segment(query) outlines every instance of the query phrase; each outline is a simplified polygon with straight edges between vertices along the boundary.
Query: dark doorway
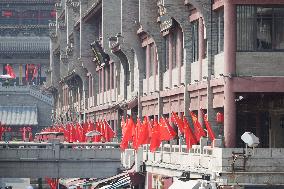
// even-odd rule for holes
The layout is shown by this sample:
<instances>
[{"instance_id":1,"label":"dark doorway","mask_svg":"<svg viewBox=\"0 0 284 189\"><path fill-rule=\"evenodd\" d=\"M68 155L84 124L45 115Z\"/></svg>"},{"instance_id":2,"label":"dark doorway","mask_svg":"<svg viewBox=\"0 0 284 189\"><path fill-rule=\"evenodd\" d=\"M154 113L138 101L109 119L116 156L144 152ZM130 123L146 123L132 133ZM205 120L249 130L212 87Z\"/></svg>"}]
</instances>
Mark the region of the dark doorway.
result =
<instances>
[{"instance_id":1,"label":"dark doorway","mask_svg":"<svg viewBox=\"0 0 284 189\"><path fill-rule=\"evenodd\" d=\"M282 137L284 133L284 93L236 93L237 117L237 147L244 147L244 144L241 139L241 135L245 132L251 132L255 134L260 139L260 143L258 147L266 148L271 147L284 147L284 142Z\"/></svg>"}]
</instances>

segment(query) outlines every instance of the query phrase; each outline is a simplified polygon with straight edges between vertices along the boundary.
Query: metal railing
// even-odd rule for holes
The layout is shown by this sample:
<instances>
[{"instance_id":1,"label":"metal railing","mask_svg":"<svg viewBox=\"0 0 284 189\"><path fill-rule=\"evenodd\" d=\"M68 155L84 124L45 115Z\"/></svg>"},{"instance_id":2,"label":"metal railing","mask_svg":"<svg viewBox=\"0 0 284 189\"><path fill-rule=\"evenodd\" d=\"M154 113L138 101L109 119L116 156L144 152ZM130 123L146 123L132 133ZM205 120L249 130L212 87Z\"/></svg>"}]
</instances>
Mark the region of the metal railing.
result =
<instances>
[{"instance_id":1,"label":"metal railing","mask_svg":"<svg viewBox=\"0 0 284 189\"><path fill-rule=\"evenodd\" d=\"M13 142L5 143L7 142L0 141L0 150L4 148L22 148L20 149L27 148L36 148L34 147L43 148L50 148L54 146L55 145L59 145L61 149L62 148L81 148L92 149L90 148L85 148L88 147L107 148L119 148L120 143L111 142L107 142L103 143L99 142L93 143L76 143L78 142L73 143L69 143L65 142L61 143L56 140L53 141L55 142Z\"/></svg>"}]
</instances>

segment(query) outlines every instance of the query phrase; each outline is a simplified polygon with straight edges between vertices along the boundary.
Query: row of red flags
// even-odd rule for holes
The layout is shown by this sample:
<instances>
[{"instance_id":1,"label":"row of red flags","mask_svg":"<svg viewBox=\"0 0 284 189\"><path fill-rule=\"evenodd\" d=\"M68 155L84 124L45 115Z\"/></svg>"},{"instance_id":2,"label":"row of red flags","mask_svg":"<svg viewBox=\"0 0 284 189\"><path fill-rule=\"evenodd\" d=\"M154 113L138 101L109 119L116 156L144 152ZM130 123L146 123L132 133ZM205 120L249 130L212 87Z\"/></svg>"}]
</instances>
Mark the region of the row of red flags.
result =
<instances>
[{"instance_id":1,"label":"row of red flags","mask_svg":"<svg viewBox=\"0 0 284 189\"><path fill-rule=\"evenodd\" d=\"M28 133L29 137L29 141L32 141L32 128L28 126L26 127L19 128L19 132L23 133L22 134L22 140L25 141L26 137L26 133ZM1 121L0 124L0 142L5 131L6 132L12 132L12 131L11 127L8 127L1 124ZM11 133L11 139L13 138L12 134L14 133Z\"/></svg>"},{"instance_id":2,"label":"row of red flags","mask_svg":"<svg viewBox=\"0 0 284 189\"><path fill-rule=\"evenodd\" d=\"M171 117L168 119L161 117L158 123L158 119L150 120L145 116L142 122L138 119L136 125L131 117L126 119L126 121L122 120L121 124L123 137L120 146L122 150L126 149L131 141L132 143L132 147L137 150L140 145L146 144L150 144L150 151L155 151L160 145L162 141L169 141L174 139L178 136L176 132L169 122L170 121L176 125L181 134L185 137L187 148L190 149L191 147L199 142L201 137L205 137L207 136L205 131L198 120L197 116L190 110L190 117L192 121L194 130L192 130L188 121L184 116L179 117L176 113L172 112ZM215 140L215 135L207 118L207 117L202 110L203 118L208 135L211 141Z\"/></svg>"},{"instance_id":3,"label":"row of red flags","mask_svg":"<svg viewBox=\"0 0 284 189\"><path fill-rule=\"evenodd\" d=\"M31 80L32 80L37 76L38 70L40 66L41 65L27 64L26 67L26 80L28 81L29 70L33 71L32 72L32 76ZM10 75L12 79L16 78L16 75L11 65L7 64L5 67L6 70L8 75Z\"/></svg>"},{"instance_id":4,"label":"row of red flags","mask_svg":"<svg viewBox=\"0 0 284 189\"><path fill-rule=\"evenodd\" d=\"M60 132L64 133L64 140L68 142L87 142L87 139L86 134L89 132L94 131L96 132L95 136L91 137L92 142L102 142L100 141L110 142L112 138L114 138L116 134L115 133L109 124L106 120L102 120L104 121L99 121L95 123L91 122L86 122L81 124L79 123L69 123L65 125L62 124L58 125L54 125L54 126L43 129L42 132Z\"/></svg>"}]
</instances>

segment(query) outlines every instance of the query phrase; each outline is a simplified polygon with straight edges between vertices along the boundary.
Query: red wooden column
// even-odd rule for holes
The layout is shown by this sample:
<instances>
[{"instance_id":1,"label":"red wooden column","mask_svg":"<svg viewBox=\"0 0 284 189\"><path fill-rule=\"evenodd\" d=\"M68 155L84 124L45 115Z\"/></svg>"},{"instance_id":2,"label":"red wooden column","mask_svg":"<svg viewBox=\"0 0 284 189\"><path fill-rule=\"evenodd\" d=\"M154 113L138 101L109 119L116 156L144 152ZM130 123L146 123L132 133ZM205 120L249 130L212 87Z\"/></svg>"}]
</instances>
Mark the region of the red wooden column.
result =
<instances>
[{"instance_id":1,"label":"red wooden column","mask_svg":"<svg viewBox=\"0 0 284 189\"><path fill-rule=\"evenodd\" d=\"M204 27L203 20L200 16L199 21L199 42L199 53L198 55L199 73L198 81L201 82L202 80L202 66L205 52L204 35ZM198 118L200 121L200 123L203 118L202 117L202 113L199 107L201 106L201 99L200 92L198 92Z\"/></svg>"},{"instance_id":2,"label":"red wooden column","mask_svg":"<svg viewBox=\"0 0 284 189\"><path fill-rule=\"evenodd\" d=\"M224 92L224 127L225 147L236 147L236 112L235 95L233 91L233 80L227 76L231 74L236 72L236 6L230 1L224 1L224 73L225 77Z\"/></svg>"}]
</instances>

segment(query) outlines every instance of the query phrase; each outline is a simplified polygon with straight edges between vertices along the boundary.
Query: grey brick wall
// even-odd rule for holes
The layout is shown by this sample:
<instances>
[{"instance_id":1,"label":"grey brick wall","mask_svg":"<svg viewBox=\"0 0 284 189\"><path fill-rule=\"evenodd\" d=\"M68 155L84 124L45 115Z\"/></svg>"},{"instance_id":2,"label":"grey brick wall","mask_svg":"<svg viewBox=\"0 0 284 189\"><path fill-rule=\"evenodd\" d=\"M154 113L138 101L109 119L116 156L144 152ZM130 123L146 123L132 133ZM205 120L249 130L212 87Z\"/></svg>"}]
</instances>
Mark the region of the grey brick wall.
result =
<instances>
[{"instance_id":1,"label":"grey brick wall","mask_svg":"<svg viewBox=\"0 0 284 189\"><path fill-rule=\"evenodd\" d=\"M236 56L236 67L237 65L236 70L237 74L241 75L242 76L283 76L284 74L284 56L283 52L238 52Z\"/></svg>"},{"instance_id":2,"label":"grey brick wall","mask_svg":"<svg viewBox=\"0 0 284 189\"><path fill-rule=\"evenodd\" d=\"M108 47L109 45L109 38L116 35L117 33L121 32L121 2L117 0L103 0L102 3L102 16L103 42L103 47L107 53L111 54L111 53Z\"/></svg>"}]
</instances>

